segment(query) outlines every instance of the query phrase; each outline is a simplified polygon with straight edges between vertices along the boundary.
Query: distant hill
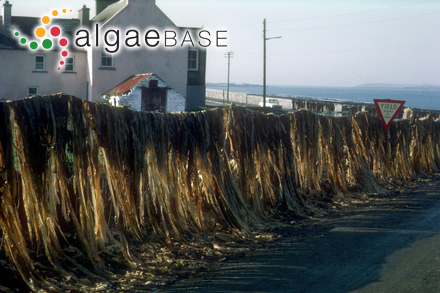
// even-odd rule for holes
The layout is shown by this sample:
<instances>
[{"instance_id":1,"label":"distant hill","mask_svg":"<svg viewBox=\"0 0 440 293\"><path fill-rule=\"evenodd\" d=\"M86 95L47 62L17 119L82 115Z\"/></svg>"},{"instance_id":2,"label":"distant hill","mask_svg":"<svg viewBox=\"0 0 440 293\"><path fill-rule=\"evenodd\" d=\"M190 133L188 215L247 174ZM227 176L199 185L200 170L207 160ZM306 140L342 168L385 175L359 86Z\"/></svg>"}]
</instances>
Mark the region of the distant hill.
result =
<instances>
[{"instance_id":1,"label":"distant hill","mask_svg":"<svg viewBox=\"0 0 440 293\"><path fill-rule=\"evenodd\" d=\"M229 83L229 86L232 87L262 87L262 85L251 84L245 83ZM222 87L227 86L227 83L206 83L206 86L211 86Z\"/></svg>"},{"instance_id":2,"label":"distant hill","mask_svg":"<svg viewBox=\"0 0 440 293\"><path fill-rule=\"evenodd\" d=\"M401 89L405 89L424 90L440 90L440 86L430 85L421 85L401 84L397 84L377 83L366 83L368 84L364 84L355 86L357 88L380 88Z\"/></svg>"}]
</instances>

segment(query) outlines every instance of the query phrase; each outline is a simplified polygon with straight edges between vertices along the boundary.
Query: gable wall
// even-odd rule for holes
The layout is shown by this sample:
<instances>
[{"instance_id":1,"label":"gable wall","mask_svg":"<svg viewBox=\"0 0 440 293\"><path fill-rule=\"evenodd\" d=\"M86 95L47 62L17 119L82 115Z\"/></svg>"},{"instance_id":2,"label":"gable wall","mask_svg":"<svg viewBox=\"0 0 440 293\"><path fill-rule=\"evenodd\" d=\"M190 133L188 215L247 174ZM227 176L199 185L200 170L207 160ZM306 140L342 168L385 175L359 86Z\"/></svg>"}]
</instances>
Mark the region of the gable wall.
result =
<instances>
[{"instance_id":1,"label":"gable wall","mask_svg":"<svg viewBox=\"0 0 440 293\"><path fill-rule=\"evenodd\" d=\"M177 112L185 110L185 97L179 92L172 88L166 83L156 76L154 75L151 77L146 79L138 84L130 90L127 94L119 96L112 96L110 102L112 105L123 106L121 105L127 106L136 111L141 111L142 95L142 87L149 87L149 80L158 80L158 87L163 88L168 88L167 94L166 109L167 112Z\"/></svg>"},{"instance_id":2,"label":"gable wall","mask_svg":"<svg viewBox=\"0 0 440 293\"><path fill-rule=\"evenodd\" d=\"M0 100L12 100L28 97L28 86L39 86L39 95L48 95L61 92L78 97L78 98L87 99L86 58L86 52L69 52L70 56L75 56L75 73L63 73L63 67L59 72L57 69L61 59L60 51L46 50L39 50L35 51L27 50L11 50L5 49L0 51ZM46 55L46 72L34 72L34 55Z\"/></svg>"},{"instance_id":3,"label":"gable wall","mask_svg":"<svg viewBox=\"0 0 440 293\"><path fill-rule=\"evenodd\" d=\"M90 83L92 89L90 99L95 101L99 101L103 93L107 91L113 86L123 81L129 76L146 72L155 72L164 80L184 96L186 96L187 73L187 63L188 53L187 48L158 48L162 46L160 45L156 48L149 48L145 43L144 36L146 31L150 29L156 29L160 32L165 29L176 31L178 34L180 30L169 20L151 0L129 0L127 5L116 15L100 28L100 35L103 41L105 32L111 29L120 29L120 44L119 51L115 53L114 70L107 70L99 69L100 65L100 49L93 46L89 49ZM129 29L135 29L139 31L141 44L140 49L128 49L124 48L125 34ZM162 34L159 41L163 41Z\"/></svg>"}]
</instances>

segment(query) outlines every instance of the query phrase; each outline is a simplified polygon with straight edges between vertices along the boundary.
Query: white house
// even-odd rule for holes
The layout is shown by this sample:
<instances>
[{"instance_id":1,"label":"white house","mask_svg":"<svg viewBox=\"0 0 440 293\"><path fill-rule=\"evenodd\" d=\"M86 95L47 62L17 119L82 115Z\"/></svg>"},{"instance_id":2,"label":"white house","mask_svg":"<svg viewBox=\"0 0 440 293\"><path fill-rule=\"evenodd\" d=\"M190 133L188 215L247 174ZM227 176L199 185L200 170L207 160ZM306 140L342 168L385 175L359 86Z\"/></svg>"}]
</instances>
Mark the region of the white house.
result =
<instances>
[{"instance_id":1,"label":"white house","mask_svg":"<svg viewBox=\"0 0 440 293\"><path fill-rule=\"evenodd\" d=\"M2 14L0 28L0 100L11 100L36 94L47 95L62 92L93 101L99 101L103 95L129 77L150 72L155 74L174 91L178 91L185 100L185 108L204 105L206 50L195 42L195 46L177 46L173 48L140 46L139 48L125 48L124 43L125 32L134 29L139 31L143 43L145 30L153 29L159 32L166 30L183 33L156 5L154 0L96 0L96 16L89 20L89 8L83 6L78 12L78 18L53 18L50 25L55 24L61 27L62 33L69 40L68 55L63 66L59 65L61 49L58 45L50 50L42 49L30 50L28 45L22 45L19 41L21 36L26 36L27 40L37 39L34 32L37 27L41 25L41 17L28 17L12 16L12 5L6 1L2 4ZM117 53L109 53L104 49L110 47L103 40L105 33L112 30L119 30L120 44ZM90 43L78 47L76 41L82 36L84 31L89 31ZM96 46L97 28L100 41ZM17 37L13 34L17 32L21 35Z\"/></svg>"},{"instance_id":2,"label":"white house","mask_svg":"<svg viewBox=\"0 0 440 293\"><path fill-rule=\"evenodd\" d=\"M105 95L110 97L109 101L112 105L117 106L125 105L129 107L133 110L140 111L152 111L157 110L169 112L177 112L185 110L185 97L154 73L146 73L132 76L120 84L106 92Z\"/></svg>"},{"instance_id":3,"label":"white house","mask_svg":"<svg viewBox=\"0 0 440 293\"><path fill-rule=\"evenodd\" d=\"M36 94L51 94L61 92L69 93L83 99L87 99L87 61L86 52L77 50L69 46L69 55L66 61L66 65L60 71L58 70L61 51L57 48L56 50L46 50L42 48L35 50L30 50L28 45L32 37L36 39L34 32L36 27L41 26L41 17L29 17L11 16L11 9L12 5L5 1L2 6L2 14L0 25L0 100L12 100L26 97ZM60 26L65 36L71 36L74 30L80 26L80 19L54 19L52 23ZM21 45L19 41L24 35L28 41L26 45ZM16 32L20 36L15 36Z\"/></svg>"}]
</instances>

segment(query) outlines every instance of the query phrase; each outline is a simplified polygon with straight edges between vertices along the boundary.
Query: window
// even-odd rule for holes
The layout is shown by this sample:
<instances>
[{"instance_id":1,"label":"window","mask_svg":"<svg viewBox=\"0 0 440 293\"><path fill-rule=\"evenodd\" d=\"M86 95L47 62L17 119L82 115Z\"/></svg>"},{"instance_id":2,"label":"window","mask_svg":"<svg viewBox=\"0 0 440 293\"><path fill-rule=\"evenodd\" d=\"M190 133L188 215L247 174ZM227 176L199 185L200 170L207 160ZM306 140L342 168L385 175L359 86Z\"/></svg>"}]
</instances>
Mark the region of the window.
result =
<instances>
[{"instance_id":1,"label":"window","mask_svg":"<svg viewBox=\"0 0 440 293\"><path fill-rule=\"evenodd\" d=\"M38 95L39 94L39 90L38 86L28 86L28 97L35 95Z\"/></svg>"},{"instance_id":2,"label":"window","mask_svg":"<svg viewBox=\"0 0 440 293\"><path fill-rule=\"evenodd\" d=\"M113 54L111 54L105 51L104 48L103 48L101 52L101 67L114 67L114 61Z\"/></svg>"},{"instance_id":3,"label":"window","mask_svg":"<svg viewBox=\"0 0 440 293\"><path fill-rule=\"evenodd\" d=\"M188 70L195 71L199 70L198 69L198 50L194 49L189 49L188 52Z\"/></svg>"},{"instance_id":4,"label":"window","mask_svg":"<svg viewBox=\"0 0 440 293\"><path fill-rule=\"evenodd\" d=\"M71 57L67 57L65 60L65 72L74 72L75 70L75 57L73 56Z\"/></svg>"},{"instance_id":5,"label":"window","mask_svg":"<svg viewBox=\"0 0 440 293\"><path fill-rule=\"evenodd\" d=\"M37 71L45 71L45 55L35 55L34 58L34 70Z\"/></svg>"}]
</instances>

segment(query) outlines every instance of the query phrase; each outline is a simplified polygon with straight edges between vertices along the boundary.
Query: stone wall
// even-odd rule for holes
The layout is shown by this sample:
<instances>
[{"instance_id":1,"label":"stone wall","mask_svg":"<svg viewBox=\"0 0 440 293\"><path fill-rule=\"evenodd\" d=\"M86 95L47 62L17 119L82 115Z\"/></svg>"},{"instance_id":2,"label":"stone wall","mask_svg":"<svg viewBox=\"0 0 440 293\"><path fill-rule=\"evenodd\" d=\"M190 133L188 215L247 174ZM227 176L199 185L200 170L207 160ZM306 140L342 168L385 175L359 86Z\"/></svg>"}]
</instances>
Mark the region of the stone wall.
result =
<instances>
[{"instance_id":1,"label":"stone wall","mask_svg":"<svg viewBox=\"0 0 440 293\"><path fill-rule=\"evenodd\" d=\"M240 103L252 105L256 105L258 106L260 102L262 102L263 96L250 94L234 92L229 92L229 101L235 103ZM224 101L227 102L227 95L228 97L227 91L211 89L206 88L206 97ZM287 99L280 97L272 97L277 99L280 105L282 105L284 109L292 109L292 105L291 98ZM269 97L270 96L266 96L266 102Z\"/></svg>"},{"instance_id":2,"label":"stone wall","mask_svg":"<svg viewBox=\"0 0 440 293\"><path fill-rule=\"evenodd\" d=\"M373 103L351 102L350 101L342 102L319 100L308 98L293 97L285 98L277 96L272 97L276 98L283 107L283 109L292 110L307 110L312 112L329 116L341 116L349 114L354 114L360 111L365 111L375 115L378 115L376 107ZM428 116L439 117L440 115L440 111L432 110L425 110L414 108L409 108L403 107L399 112L395 119L419 118ZM262 100L262 96L235 92L229 92L229 101L232 103L240 103L252 106L258 105ZM227 91L212 89L206 89L206 97L227 102Z\"/></svg>"}]
</instances>

